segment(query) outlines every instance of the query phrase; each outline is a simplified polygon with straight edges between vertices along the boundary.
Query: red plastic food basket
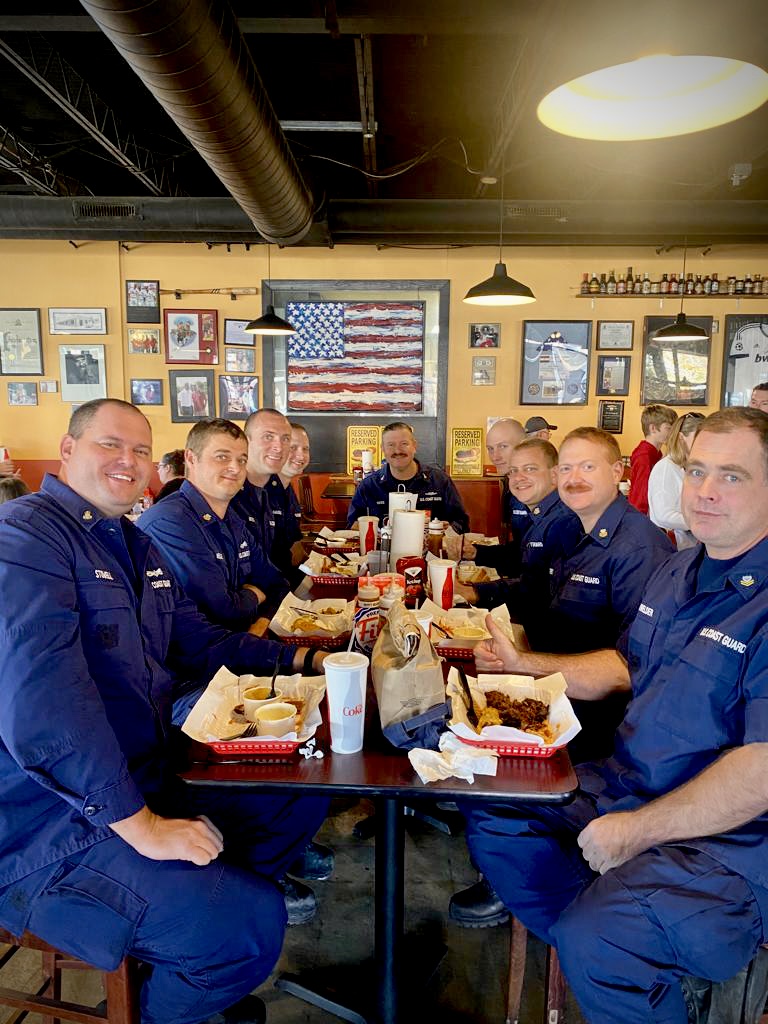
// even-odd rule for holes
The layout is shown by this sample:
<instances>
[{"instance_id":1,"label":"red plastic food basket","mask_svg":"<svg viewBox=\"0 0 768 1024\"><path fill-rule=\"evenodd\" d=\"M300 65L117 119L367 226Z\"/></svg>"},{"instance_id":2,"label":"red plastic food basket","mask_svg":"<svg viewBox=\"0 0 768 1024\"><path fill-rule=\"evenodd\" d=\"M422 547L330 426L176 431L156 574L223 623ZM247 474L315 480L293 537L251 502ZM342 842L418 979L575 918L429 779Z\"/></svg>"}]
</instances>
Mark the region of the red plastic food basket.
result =
<instances>
[{"instance_id":1,"label":"red plastic food basket","mask_svg":"<svg viewBox=\"0 0 768 1024\"><path fill-rule=\"evenodd\" d=\"M296 755L302 740L287 740L275 739L256 742L245 740L215 741L204 744L212 753L211 760L231 760L272 763L292 760Z\"/></svg>"},{"instance_id":2,"label":"red plastic food basket","mask_svg":"<svg viewBox=\"0 0 768 1024\"><path fill-rule=\"evenodd\" d=\"M560 748L552 745L539 745L521 742L513 742L493 740L484 740L480 739L474 740L459 736L458 738L465 744L492 750L502 756L545 758L553 756Z\"/></svg>"},{"instance_id":3,"label":"red plastic food basket","mask_svg":"<svg viewBox=\"0 0 768 1024\"><path fill-rule=\"evenodd\" d=\"M303 636L299 635L280 636L280 641L285 644L315 648L325 650L336 650L344 646L348 643L350 636L350 630L335 636L323 636L307 635Z\"/></svg>"}]
</instances>

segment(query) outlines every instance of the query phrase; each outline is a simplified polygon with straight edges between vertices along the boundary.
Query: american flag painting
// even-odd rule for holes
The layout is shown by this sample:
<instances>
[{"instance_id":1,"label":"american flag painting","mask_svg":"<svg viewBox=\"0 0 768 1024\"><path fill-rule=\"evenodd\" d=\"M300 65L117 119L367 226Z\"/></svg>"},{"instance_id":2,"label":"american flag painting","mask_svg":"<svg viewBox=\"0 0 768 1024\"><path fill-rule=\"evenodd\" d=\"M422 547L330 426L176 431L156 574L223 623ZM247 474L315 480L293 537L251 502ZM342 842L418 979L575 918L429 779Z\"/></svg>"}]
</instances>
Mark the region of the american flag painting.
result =
<instances>
[{"instance_id":1,"label":"american flag painting","mask_svg":"<svg viewBox=\"0 0 768 1024\"><path fill-rule=\"evenodd\" d=\"M288 339L288 407L290 411L378 412L405 413L422 411L423 393L424 307L422 302L381 301L377 302L288 302L285 316L297 332Z\"/></svg>"}]
</instances>

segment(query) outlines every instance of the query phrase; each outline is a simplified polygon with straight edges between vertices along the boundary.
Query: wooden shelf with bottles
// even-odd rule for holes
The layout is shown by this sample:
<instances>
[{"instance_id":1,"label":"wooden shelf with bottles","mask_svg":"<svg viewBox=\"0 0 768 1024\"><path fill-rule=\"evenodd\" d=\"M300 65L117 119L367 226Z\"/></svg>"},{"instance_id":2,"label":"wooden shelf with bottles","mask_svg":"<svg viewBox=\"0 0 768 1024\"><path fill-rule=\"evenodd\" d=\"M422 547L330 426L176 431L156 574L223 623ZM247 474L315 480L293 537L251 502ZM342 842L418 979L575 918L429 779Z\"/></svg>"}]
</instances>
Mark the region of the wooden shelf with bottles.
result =
<instances>
[{"instance_id":1,"label":"wooden shelf with bottles","mask_svg":"<svg viewBox=\"0 0 768 1024\"><path fill-rule=\"evenodd\" d=\"M686 301L734 299L739 300L759 300L768 301L768 295L720 292L713 294L696 294L662 293L634 294L630 295L624 294L619 295L600 293L585 294L576 294L575 298L580 299L605 300L619 300L623 301L640 299L647 300L667 299L679 301L682 297Z\"/></svg>"}]
</instances>

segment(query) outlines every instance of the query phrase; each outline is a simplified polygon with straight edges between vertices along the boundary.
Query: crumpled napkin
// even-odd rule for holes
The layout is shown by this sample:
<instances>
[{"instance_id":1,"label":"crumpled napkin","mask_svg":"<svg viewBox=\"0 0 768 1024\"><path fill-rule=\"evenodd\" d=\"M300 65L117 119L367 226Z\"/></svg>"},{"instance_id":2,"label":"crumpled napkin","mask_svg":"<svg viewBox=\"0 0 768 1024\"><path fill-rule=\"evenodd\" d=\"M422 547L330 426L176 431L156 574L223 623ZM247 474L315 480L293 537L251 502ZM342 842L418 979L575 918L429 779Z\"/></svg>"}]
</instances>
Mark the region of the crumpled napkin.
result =
<instances>
[{"instance_id":1,"label":"crumpled napkin","mask_svg":"<svg viewBox=\"0 0 768 1024\"><path fill-rule=\"evenodd\" d=\"M447 732L441 735L439 742L439 751L415 748L408 751L408 758L423 783L457 777L473 783L475 774L496 776L498 753L489 749L472 747L462 742L453 733Z\"/></svg>"}]
</instances>

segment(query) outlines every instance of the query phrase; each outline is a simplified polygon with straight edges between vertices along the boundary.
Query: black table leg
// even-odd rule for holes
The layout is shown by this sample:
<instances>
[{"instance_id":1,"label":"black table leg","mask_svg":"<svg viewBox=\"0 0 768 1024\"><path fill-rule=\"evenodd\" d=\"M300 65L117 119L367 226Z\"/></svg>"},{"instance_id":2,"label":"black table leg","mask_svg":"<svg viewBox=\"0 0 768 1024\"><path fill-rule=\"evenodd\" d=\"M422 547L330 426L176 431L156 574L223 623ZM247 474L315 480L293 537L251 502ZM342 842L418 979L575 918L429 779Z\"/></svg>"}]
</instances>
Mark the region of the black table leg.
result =
<instances>
[{"instance_id":1,"label":"black table leg","mask_svg":"<svg viewBox=\"0 0 768 1024\"><path fill-rule=\"evenodd\" d=\"M399 1008L404 917L404 818L401 805L396 798L381 797L376 800L375 892L375 939L376 1007L378 1024L398 1024Z\"/></svg>"}]
</instances>

